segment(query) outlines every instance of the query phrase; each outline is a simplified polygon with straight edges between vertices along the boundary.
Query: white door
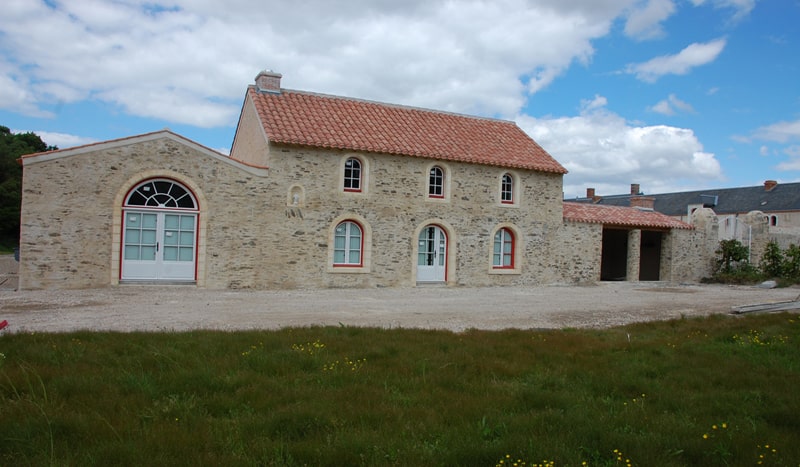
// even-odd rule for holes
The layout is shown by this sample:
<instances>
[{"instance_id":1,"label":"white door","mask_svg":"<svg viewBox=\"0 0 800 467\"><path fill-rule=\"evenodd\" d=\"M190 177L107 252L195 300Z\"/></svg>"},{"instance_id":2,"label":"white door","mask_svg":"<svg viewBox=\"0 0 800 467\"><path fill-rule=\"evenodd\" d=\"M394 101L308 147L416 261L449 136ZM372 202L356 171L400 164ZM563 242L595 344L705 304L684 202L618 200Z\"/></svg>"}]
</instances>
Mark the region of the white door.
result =
<instances>
[{"instance_id":1,"label":"white door","mask_svg":"<svg viewBox=\"0 0 800 467\"><path fill-rule=\"evenodd\" d=\"M418 241L418 249L417 282L444 282L446 279L446 273L447 239L443 230L436 226L431 225L424 228L420 234Z\"/></svg>"},{"instance_id":2,"label":"white door","mask_svg":"<svg viewBox=\"0 0 800 467\"><path fill-rule=\"evenodd\" d=\"M174 213L124 210L124 218L122 280L164 280L191 281L195 280L196 213Z\"/></svg>"}]
</instances>

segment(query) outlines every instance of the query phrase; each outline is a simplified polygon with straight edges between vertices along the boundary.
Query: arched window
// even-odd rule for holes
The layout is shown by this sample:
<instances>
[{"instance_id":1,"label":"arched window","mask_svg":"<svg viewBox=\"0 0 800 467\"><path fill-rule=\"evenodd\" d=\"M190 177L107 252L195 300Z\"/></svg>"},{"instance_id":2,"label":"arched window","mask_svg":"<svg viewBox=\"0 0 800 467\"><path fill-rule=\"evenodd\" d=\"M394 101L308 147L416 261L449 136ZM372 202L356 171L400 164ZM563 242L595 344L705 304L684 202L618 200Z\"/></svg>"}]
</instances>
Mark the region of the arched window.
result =
<instances>
[{"instance_id":1,"label":"arched window","mask_svg":"<svg viewBox=\"0 0 800 467\"><path fill-rule=\"evenodd\" d=\"M188 188L173 180L161 178L141 182L130 191L125 199L122 216L121 273L120 280L154 280L195 281L196 277L198 234L198 202Z\"/></svg>"},{"instance_id":2,"label":"arched window","mask_svg":"<svg viewBox=\"0 0 800 467\"><path fill-rule=\"evenodd\" d=\"M501 202L505 204L514 204L514 194L513 189L514 181L512 175L507 173L502 176L501 183Z\"/></svg>"},{"instance_id":3,"label":"arched window","mask_svg":"<svg viewBox=\"0 0 800 467\"><path fill-rule=\"evenodd\" d=\"M130 206L160 208L197 209L195 200L192 194L185 188L181 185L173 181L165 179L155 179L141 184L131 191L125 202L125 206Z\"/></svg>"},{"instance_id":4,"label":"arched window","mask_svg":"<svg viewBox=\"0 0 800 467\"><path fill-rule=\"evenodd\" d=\"M770 225L773 226L777 226L778 224L778 216L774 215L770 216Z\"/></svg>"},{"instance_id":5,"label":"arched window","mask_svg":"<svg viewBox=\"0 0 800 467\"><path fill-rule=\"evenodd\" d=\"M361 227L356 223L352 221L344 221L336 226L334 236L334 254L333 258L334 266L362 266L362 257L363 237Z\"/></svg>"},{"instance_id":6,"label":"arched window","mask_svg":"<svg viewBox=\"0 0 800 467\"><path fill-rule=\"evenodd\" d=\"M345 161L343 185L345 191L361 191L362 181L362 166L361 161L355 158L349 158Z\"/></svg>"},{"instance_id":7,"label":"arched window","mask_svg":"<svg viewBox=\"0 0 800 467\"><path fill-rule=\"evenodd\" d=\"M429 197L438 198L444 198L444 172L442 168L438 166L435 166L430 169L428 189L429 193Z\"/></svg>"},{"instance_id":8,"label":"arched window","mask_svg":"<svg viewBox=\"0 0 800 467\"><path fill-rule=\"evenodd\" d=\"M492 263L494 268L514 268L514 237L512 232L508 228L503 228L498 230L494 237L493 258Z\"/></svg>"}]
</instances>

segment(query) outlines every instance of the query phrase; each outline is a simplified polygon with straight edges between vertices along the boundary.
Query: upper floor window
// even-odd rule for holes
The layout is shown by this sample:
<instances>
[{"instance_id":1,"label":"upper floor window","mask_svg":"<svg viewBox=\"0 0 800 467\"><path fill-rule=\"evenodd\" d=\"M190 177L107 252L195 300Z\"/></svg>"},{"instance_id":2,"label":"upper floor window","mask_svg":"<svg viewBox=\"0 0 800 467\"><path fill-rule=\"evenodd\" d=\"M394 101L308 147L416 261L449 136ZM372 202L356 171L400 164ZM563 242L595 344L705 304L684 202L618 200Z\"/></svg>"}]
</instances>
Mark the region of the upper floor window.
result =
<instances>
[{"instance_id":1,"label":"upper floor window","mask_svg":"<svg viewBox=\"0 0 800 467\"><path fill-rule=\"evenodd\" d=\"M430 170L428 187L428 191L429 197L438 198L444 198L444 189L445 177L444 172L442 168L438 166L433 166Z\"/></svg>"},{"instance_id":2,"label":"upper floor window","mask_svg":"<svg viewBox=\"0 0 800 467\"><path fill-rule=\"evenodd\" d=\"M508 228L502 228L497 231L494 238L493 254L493 258L492 262L493 268L514 268L514 235Z\"/></svg>"},{"instance_id":3,"label":"upper floor window","mask_svg":"<svg viewBox=\"0 0 800 467\"><path fill-rule=\"evenodd\" d=\"M769 217L770 225L773 226L777 226L778 224L778 218L776 215L772 215Z\"/></svg>"},{"instance_id":4,"label":"upper floor window","mask_svg":"<svg viewBox=\"0 0 800 467\"><path fill-rule=\"evenodd\" d=\"M361 161L355 158L349 158L345 161L343 182L345 191L361 191L362 183L362 166Z\"/></svg>"},{"instance_id":5,"label":"upper floor window","mask_svg":"<svg viewBox=\"0 0 800 467\"><path fill-rule=\"evenodd\" d=\"M515 200L514 199L514 181L512 175L507 173L502 176L501 183L501 202L505 204L513 204Z\"/></svg>"},{"instance_id":6,"label":"upper floor window","mask_svg":"<svg viewBox=\"0 0 800 467\"><path fill-rule=\"evenodd\" d=\"M350 221L344 221L336 226L334 236L334 254L333 258L334 266L362 266L362 256L363 240L362 229L356 222Z\"/></svg>"}]
</instances>

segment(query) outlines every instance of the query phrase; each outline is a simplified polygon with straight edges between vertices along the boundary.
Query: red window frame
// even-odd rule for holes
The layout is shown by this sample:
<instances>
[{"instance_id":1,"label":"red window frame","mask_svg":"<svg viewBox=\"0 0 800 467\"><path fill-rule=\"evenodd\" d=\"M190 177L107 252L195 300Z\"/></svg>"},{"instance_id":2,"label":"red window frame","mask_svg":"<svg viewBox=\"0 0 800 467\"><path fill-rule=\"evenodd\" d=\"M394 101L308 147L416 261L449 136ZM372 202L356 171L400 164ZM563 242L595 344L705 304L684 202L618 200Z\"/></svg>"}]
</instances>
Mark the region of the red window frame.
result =
<instances>
[{"instance_id":1,"label":"red window frame","mask_svg":"<svg viewBox=\"0 0 800 467\"><path fill-rule=\"evenodd\" d=\"M433 166L430 170L428 184L428 196L431 198L444 198L445 196L444 190L445 178L445 170L438 166Z\"/></svg>"},{"instance_id":2,"label":"red window frame","mask_svg":"<svg viewBox=\"0 0 800 467\"><path fill-rule=\"evenodd\" d=\"M502 176L501 181L501 203L506 204L514 204L514 180L511 174L506 173Z\"/></svg>"},{"instance_id":3,"label":"red window frame","mask_svg":"<svg viewBox=\"0 0 800 467\"><path fill-rule=\"evenodd\" d=\"M362 192L362 184L363 164L358 158L349 158L345 161L343 179L343 190L349 192Z\"/></svg>"},{"instance_id":4,"label":"red window frame","mask_svg":"<svg viewBox=\"0 0 800 467\"><path fill-rule=\"evenodd\" d=\"M361 224L351 219L340 221L336 226L334 232L334 240L333 267L363 267L364 253L364 229ZM359 230L359 244L358 248L359 262L349 262L350 253L355 250L350 248L351 238L350 230L348 227L344 237L344 245L343 249L345 256L345 262L336 262L336 251L341 251L342 249L336 247L336 229L345 224L350 224L356 226Z\"/></svg>"},{"instance_id":5,"label":"red window frame","mask_svg":"<svg viewBox=\"0 0 800 467\"><path fill-rule=\"evenodd\" d=\"M492 261L492 265L494 269L514 269L515 247L515 237L513 231L507 228L501 228L496 232L493 240ZM499 238L499 250L497 252L498 240ZM495 261L499 259L499 264ZM508 264L506 264L506 259L508 259ZM505 247L511 245L507 248Z\"/></svg>"}]
</instances>

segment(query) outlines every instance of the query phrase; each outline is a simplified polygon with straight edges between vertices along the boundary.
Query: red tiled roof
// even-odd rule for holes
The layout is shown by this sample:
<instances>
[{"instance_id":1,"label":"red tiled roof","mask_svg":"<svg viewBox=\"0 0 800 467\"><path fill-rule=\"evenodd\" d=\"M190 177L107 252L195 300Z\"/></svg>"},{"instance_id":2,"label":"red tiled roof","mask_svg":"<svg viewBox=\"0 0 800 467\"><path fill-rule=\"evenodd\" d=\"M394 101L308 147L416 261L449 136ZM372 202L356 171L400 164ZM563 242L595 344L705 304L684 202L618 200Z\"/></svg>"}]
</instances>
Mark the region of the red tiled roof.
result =
<instances>
[{"instance_id":1,"label":"red tiled roof","mask_svg":"<svg viewBox=\"0 0 800 467\"><path fill-rule=\"evenodd\" d=\"M260 92L251 85L247 92L254 103L263 127L271 142L327 148L366 151L535 170L563 174L567 172L561 165L513 122L467 116L449 113L340 97L286 90L279 92Z\"/></svg>"},{"instance_id":2,"label":"red tiled roof","mask_svg":"<svg viewBox=\"0 0 800 467\"><path fill-rule=\"evenodd\" d=\"M600 205L585 203L563 202L563 216L565 221L592 223L639 228L693 229L693 226L658 212L627 207Z\"/></svg>"}]
</instances>

